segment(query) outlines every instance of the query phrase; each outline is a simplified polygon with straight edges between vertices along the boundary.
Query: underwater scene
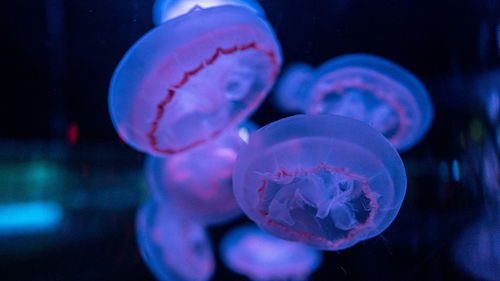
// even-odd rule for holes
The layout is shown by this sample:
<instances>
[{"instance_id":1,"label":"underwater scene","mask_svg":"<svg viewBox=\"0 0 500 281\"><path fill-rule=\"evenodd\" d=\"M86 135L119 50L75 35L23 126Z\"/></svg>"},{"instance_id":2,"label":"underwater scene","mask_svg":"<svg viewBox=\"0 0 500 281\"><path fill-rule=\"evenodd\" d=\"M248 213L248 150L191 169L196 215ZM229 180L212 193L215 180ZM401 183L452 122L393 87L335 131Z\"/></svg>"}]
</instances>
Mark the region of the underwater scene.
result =
<instances>
[{"instance_id":1,"label":"underwater scene","mask_svg":"<svg viewBox=\"0 0 500 281\"><path fill-rule=\"evenodd\" d=\"M197 281L220 280L284 281L359 280L500 280L500 1L334 0L121 0L96 1L32 0L5 3L3 90L0 110L0 280L124 280Z\"/></svg>"}]
</instances>

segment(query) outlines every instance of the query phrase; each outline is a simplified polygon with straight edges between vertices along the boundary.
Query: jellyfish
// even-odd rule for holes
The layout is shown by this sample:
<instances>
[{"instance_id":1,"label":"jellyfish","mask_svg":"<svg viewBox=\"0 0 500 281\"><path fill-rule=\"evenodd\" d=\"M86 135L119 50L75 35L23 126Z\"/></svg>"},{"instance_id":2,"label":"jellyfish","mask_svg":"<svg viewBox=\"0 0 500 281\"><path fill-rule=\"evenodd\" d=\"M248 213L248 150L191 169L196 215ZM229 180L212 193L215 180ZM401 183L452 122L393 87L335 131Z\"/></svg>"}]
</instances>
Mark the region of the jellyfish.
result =
<instances>
[{"instance_id":1,"label":"jellyfish","mask_svg":"<svg viewBox=\"0 0 500 281\"><path fill-rule=\"evenodd\" d=\"M120 137L127 143L136 149L156 156L166 156L186 151L218 137L225 129L235 125L243 120L256 109L266 96L273 83L281 65L281 50L273 30L267 22L249 9L230 5L196 9L168 21L152 30L140 39L126 54L117 67L111 80L109 92L109 109L112 121Z\"/></svg>"},{"instance_id":2,"label":"jellyfish","mask_svg":"<svg viewBox=\"0 0 500 281\"><path fill-rule=\"evenodd\" d=\"M352 246L358 242L378 235L390 225L396 216L402 204L406 190L406 175L403 163L399 155L392 145L377 131L364 123L351 118L334 115L296 115L271 123L256 131L250 137L249 144L243 147L238 154L233 174L233 188L237 202L248 217L254 221L264 230L280 238L302 242L322 250L339 250Z\"/></svg>"},{"instance_id":3,"label":"jellyfish","mask_svg":"<svg viewBox=\"0 0 500 281\"><path fill-rule=\"evenodd\" d=\"M200 225L180 217L164 204L157 204L153 200L149 200L142 205L138 212L136 220L136 234L138 245L143 259L155 276L157 278L162 281L175 281L179 280L192 281L198 281L209 280L215 271L215 263L212 248L207 234L204 228Z\"/></svg>"},{"instance_id":4,"label":"jellyfish","mask_svg":"<svg viewBox=\"0 0 500 281\"><path fill-rule=\"evenodd\" d=\"M232 5L244 7L254 12L263 18L265 18L265 12L258 2L255 0L156 0L153 7L153 20L156 26L174 18L185 14L194 9L205 8L227 5Z\"/></svg>"},{"instance_id":5,"label":"jellyfish","mask_svg":"<svg viewBox=\"0 0 500 281\"><path fill-rule=\"evenodd\" d=\"M500 85L499 81L500 75L500 69L495 69L484 73L479 74L474 80L473 86L474 92L474 98L479 97L483 105L486 110L486 116L490 124L494 126L500 124Z\"/></svg>"},{"instance_id":6,"label":"jellyfish","mask_svg":"<svg viewBox=\"0 0 500 281\"><path fill-rule=\"evenodd\" d=\"M225 265L235 272L239 273L248 277L249 279L262 281L271 280L304 280L321 265L322 260L322 256L320 252L301 243L284 240L275 237L259 229L258 227L246 225L235 228L231 230L223 237L220 248L220 254Z\"/></svg>"},{"instance_id":7,"label":"jellyfish","mask_svg":"<svg viewBox=\"0 0 500 281\"><path fill-rule=\"evenodd\" d=\"M455 264L463 271L472 277L484 280L497 280L500 275L500 224L481 219L481 220L469 226L459 237L454 243L452 251Z\"/></svg>"},{"instance_id":8,"label":"jellyfish","mask_svg":"<svg viewBox=\"0 0 500 281\"><path fill-rule=\"evenodd\" d=\"M423 83L411 73L395 63L383 58L371 55L361 54L352 54L331 59L314 71L303 64L293 65L283 75L277 88L275 100L278 106L286 111L296 111L312 114L335 114L350 117L367 123L382 133L398 150L403 151L409 149L423 138L430 127L433 117L433 109L430 97Z\"/></svg>"},{"instance_id":9,"label":"jellyfish","mask_svg":"<svg viewBox=\"0 0 500 281\"><path fill-rule=\"evenodd\" d=\"M282 74L278 84L277 85L276 94L273 96L274 102L278 107L287 112L294 112L301 111L303 107L303 101L297 95L302 92L302 88L307 84L315 70L310 65L303 63L296 63L287 67Z\"/></svg>"},{"instance_id":10,"label":"jellyfish","mask_svg":"<svg viewBox=\"0 0 500 281\"><path fill-rule=\"evenodd\" d=\"M163 158L148 156L145 167L146 178L153 195L159 202L168 202L177 213L181 213L186 217L203 224L219 224L232 220L242 213L234 197L232 186L232 172L238 149L245 143L244 137L250 133L254 125L248 123L237 128L232 128L217 139L204 145L182 153Z\"/></svg>"}]
</instances>

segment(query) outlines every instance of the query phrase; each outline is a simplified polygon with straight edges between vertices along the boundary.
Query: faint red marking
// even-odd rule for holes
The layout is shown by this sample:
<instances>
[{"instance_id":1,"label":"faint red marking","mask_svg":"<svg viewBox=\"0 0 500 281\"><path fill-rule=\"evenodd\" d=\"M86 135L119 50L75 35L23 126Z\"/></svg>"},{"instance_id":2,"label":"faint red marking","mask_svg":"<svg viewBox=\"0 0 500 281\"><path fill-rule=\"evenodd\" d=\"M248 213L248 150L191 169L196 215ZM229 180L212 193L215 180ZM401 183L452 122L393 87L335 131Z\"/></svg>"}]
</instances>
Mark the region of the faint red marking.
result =
<instances>
[{"instance_id":1,"label":"faint red marking","mask_svg":"<svg viewBox=\"0 0 500 281\"><path fill-rule=\"evenodd\" d=\"M71 146L75 145L77 143L79 134L79 129L77 124L73 122L71 123L70 123L67 129L66 136L68 144Z\"/></svg>"},{"instance_id":2,"label":"faint red marking","mask_svg":"<svg viewBox=\"0 0 500 281\"><path fill-rule=\"evenodd\" d=\"M184 73L183 77L180 82L174 85L173 87L177 89L181 88L182 86L188 82L190 77L195 75L205 67L203 63L202 62L199 66L194 69L193 70L184 72Z\"/></svg>"},{"instance_id":3,"label":"faint red marking","mask_svg":"<svg viewBox=\"0 0 500 281\"><path fill-rule=\"evenodd\" d=\"M154 135L158 128L159 121L163 115L164 113L164 109L167 104L170 103L173 98L175 94L175 90L168 89L167 91L167 95L157 106L157 112L154 120L151 126L151 128L147 135L150 141L150 145L154 147L158 146L157 145L157 140L155 136Z\"/></svg>"},{"instance_id":4,"label":"faint red marking","mask_svg":"<svg viewBox=\"0 0 500 281\"><path fill-rule=\"evenodd\" d=\"M241 50L243 51L248 49L255 48L256 48L256 44L255 42L251 42L251 43L244 45L241 46L240 49Z\"/></svg>"},{"instance_id":5,"label":"faint red marking","mask_svg":"<svg viewBox=\"0 0 500 281\"><path fill-rule=\"evenodd\" d=\"M257 191L258 193L259 201L262 201L263 199L264 193L265 187L266 189L267 182L264 180L262 180L262 184Z\"/></svg>"},{"instance_id":6,"label":"faint red marking","mask_svg":"<svg viewBox=\"0 0 500 281\"><path fill-rule=\"evenodd\" d=\"M368 185L369 179L364 176L351 173L346 167L333 167L320 162L317 167L314 167L310 169L301 169L301 173L305 175L309 173L315 173L319 171L319 169L324 169L331 172L342 173L346 176L361 183L361 188L365 197L370 200L370 212L365 222L361 224L359 224L349 231L345 237L332 241L320 236L305 232L293 230L279 222L267 217L269 212L260 208L256 211L265 218L265 223L286 233L296 239L300 238L315 242L319 242L328 249L335 250L350 240L363 229L373 226L374 218L380 207L377 201L378 195L370 189ZM263 183L258 190L259 200L258 205L261 206L267 185L267 181L263 179ZM275 176L277 180L283 172L291 175L297 176L297 169L290 172L284 171L284 167L280 167Z\"/></svg>"},{"instance_id":7,"label":"faint red marking","mask_svg":"<svg viewBox=\"0 0 500 281\"><path fill-rule=\"evenodd\" d=\"M215 53L197 67L192 70L184 72L182 79L177 83L172 86L177 90L181 88L189 82L190 78L194 76L205 68L211 65L222 55L227 55L232 54L238 51L244 51L252 49L263 53L268 56L274 66L270 80L274 80L278 73L279 69L279 64L273 51L264 50L257 46L256 41L239 46L235 46L228 48L217 47ZM161 120L165 112L165 108L173 99L176 93L176 91L172 89L167 89L167 96L158 104L155 117L147 134L150 145L154 151L167 154L173 154L186 151L203 143L210 139L214 138L220 134L231 122L229 122L222 128L213 132L208 139L204 139L196 141L179 149L162 149L158 147L158 142L155 135L158 129L160 120Z\"/></svg>"}]
</instances>

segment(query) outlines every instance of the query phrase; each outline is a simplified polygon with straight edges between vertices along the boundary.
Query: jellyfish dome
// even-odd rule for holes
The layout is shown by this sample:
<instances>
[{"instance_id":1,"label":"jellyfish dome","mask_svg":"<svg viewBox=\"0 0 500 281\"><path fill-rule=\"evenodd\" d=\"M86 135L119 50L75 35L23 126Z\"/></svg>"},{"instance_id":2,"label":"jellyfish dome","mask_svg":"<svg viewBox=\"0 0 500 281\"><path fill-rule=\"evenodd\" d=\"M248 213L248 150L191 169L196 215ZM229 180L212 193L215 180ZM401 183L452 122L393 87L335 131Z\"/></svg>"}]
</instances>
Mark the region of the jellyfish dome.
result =
<instances>
[{"instance_id":1,"label":"jellyfish dome","mask_svg":"<svg viewBox=\"0 0 500 281\"><path fill-rule=\"evenodd\" d=\"M164 204L158 205L151 200L145 203L139 210L136 220L136 235L139 247L142 257L157 279L164 281L176 281L180 280L191 281L200 281L209 280L215 271L215 263L212 248L207 234L203 227L178 216L170 210Z\"/></svg>"},{"instance_id":2,"label":"jellyfish dome","mask_svg":"<svg viewBox=\"0 0 500 281\"><path fill-rule=\"evenodd\" d=\"M182 153L163 158L148 156L145 167L146 178L153 195L159 202L168 202L176 213L182 213L185 217L204 224L216 224L226 222L238 216L242 213L234 197L232 186L232 173L238 150L245 142L240 136L245 129L248 135L249 127L241 126L237 128L232 128L217 139L204 145Z\"/></svg>"},{"instance_id":3,"label":"jellyfish dome","mask_svg":"<svg viewBox=\"0 0 500 281\"><path fill-rule=\"evenodd\" d=\"M236 272L246 276L252 280L304 280L321 265L322 259L322 253L301 243L288 241L277 238L265 232L254 226L241 226L231 230L223 237L220 248L221 257L226 266Z\"/></svg>"},{"instance_id":4,"label":"jellyfish dome","mask_svg":"<svg viewBox=\"0 0 500 281\"><path fill-rule=\"evenodd\" d=\"M238 154L233 174L233 187L237 201L244 212L263 229L280 238L304 242L309 245L323 250L339 250L352 246L358 242L378 235L388 227L396 216L402 204L406 190L406 175L403 163L394 147L377 131L364 123L350 118L333 115L296 115L275 122L263 127L252 134L248 145L243 147Z\"/></svg>"},{"instance_id":5,"label":"jellyfish dome","mask_svg":"<svg viewBox=\"0 0 500 281\"><path fill-rule=\"evenodd\" d=\"M156 26L176 17L186 14L194 9L205 8L227 5L232 5L244 7L254 12L263 18L265 18L265 12L258 2L255 0L156 0L153 7L153 20Z\"/></svg>"},{"instance_id":6,"label":"jellyfish dome","mask_svg":"<svg viewBox=\"0 0 500 281\"><path fill-rule=\"evenodd\" d=\"M500 273L500 223L493 223L483 220L468 227L454 243L453 252L455 264L470 276L483 280L498 280Z\"/></svg>"},{"instance_id":7,"label":"jellyfish dome","mask_svg":"<svg viewBox=\"0 0 500 281\"><path fill-rule=\"evenodd\" d=\"M197 9L168 21L152 30L140 39L125 55L113 74L109 92L109 109L113 123L121 138L127 143L140 151L159 156L164 156L183 152L217 137L226 129L245 119L263 101L272 85L281 65L281 50L273 30L267 22L248 9L235 6L227 5L203 9Z\"/></svg>"},{"instance_id":8,"label":"jellyfish dome","mask_svg":"<svg viewBox=\"0 0 500 281\"><path fill-rule=\"evenodd\" d=\"M362 54L352 54L334 58L321 65L310 77L297 93L292 90L289 98L293 100L288 103L297 104L302 106L299 111L312 114L334 114L350 117L365 122L384 134L399 151L408 149L418 142L427 132L432 122L433 116L433 109L430 97L425 87L420 80L407 70L391 61L377 56ZM280 83L288 83L285 75ZM287 103L280 103L286 108Z\"/></svg>"},{"instance_id":9,"label":"jellyfish dome","mask_svg":"<svg viewBox=\"0 0 500 281\"><path fill-rule=\"evenodd\" d=\"M315 70L310 65L303 63L296 63L287 67L283 73L282 73L273 96L275 105L284 111L289 112L296 112L301 110L305 101L302 97L303 92L303 88L311 78Z\"/></svg>"}]
</instances>

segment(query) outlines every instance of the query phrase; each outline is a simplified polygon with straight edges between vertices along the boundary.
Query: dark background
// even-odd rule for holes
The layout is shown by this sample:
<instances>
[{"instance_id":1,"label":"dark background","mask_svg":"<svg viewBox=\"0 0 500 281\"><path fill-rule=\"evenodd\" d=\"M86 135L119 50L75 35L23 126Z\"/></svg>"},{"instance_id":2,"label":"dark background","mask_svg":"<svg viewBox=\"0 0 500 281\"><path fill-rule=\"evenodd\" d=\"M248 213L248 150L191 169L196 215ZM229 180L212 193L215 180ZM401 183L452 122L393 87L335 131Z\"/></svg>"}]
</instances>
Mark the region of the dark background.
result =
<instances>
[{"instance_id":1,"label":"dark background","mask_svg":"<svg viewBox=\"0 0 500 281\"><path fill-rule=\"evenodd\" d=\"M143 155L134 151L119 140L108 115L107 90L114 69L125 52L138 38L153 27L150 0L19 0L2 3L2 50L0 118L0 177L8 172L14 180L4 182L4 191L14 189L9 184L15 183L18 193L0 193L0 202L21 199L39 199L40 195L26 196L21 190L39 190L45 196L62 202L66 209L62 231L38 236L0 237L0 280L147 280L153 278L143 263L136 247L134 233L134 217L137 206L147 195L141 170ZM473 129L478 127L483 137L490 133L479 93L474 92L471 82L475 77L499 65L497 26L500 16L500 1L472 0L437 1L415 0L367 1L351 0L311 1L297 0L260 0L282 46L285 66L290 62L303 61L316 66L337 55L356 52L377 54L399 63L417 75L427 85L435 106L435 120L427 137L413 149L402 154L408 173L408 193L400 213L391 227L380 236L343 251L325 253L324 265L312 276L313 280L469 280L454 264L450 252L453 240L463 228L478 216L482 200L467 181L440 178L437 171L440 162L449 168L452 161L468 153L465 143L474 142ZM31 161L42 161L55 164L50 190L36 181L24 180L30 170L24 167ZM285 116L267 100L252 118L261 126ZM219 261L214 280L238 280L242 278L230 272ZM229 225L210 229L215 249L224 233L244 219ZM118 206L115 198L130 200Z\"/></svg>"}]
</instances>

